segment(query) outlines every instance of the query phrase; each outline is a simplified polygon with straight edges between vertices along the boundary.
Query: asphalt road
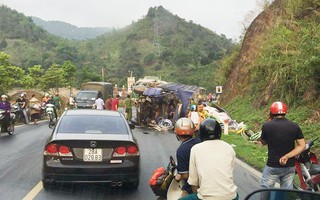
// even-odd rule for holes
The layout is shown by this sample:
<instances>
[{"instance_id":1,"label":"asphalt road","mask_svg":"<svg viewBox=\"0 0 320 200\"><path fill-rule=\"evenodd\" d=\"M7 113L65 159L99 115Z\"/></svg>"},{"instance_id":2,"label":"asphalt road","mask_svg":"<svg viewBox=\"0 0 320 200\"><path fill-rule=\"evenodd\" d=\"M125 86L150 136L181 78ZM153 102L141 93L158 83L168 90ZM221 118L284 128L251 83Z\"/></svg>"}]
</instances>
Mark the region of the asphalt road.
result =
<instances>
[{"instance_id":1,"label":"asphalt road","mask_svg":"<svg viewBox=\"0 0 320 200\"><path fill-rule=\"evenodd\" d=\"M16 128L16 133L11 136L3 133L0 137L0 200L8 200L6 199L14 200L29 199L44 200L85 199L110 199L115 200L120 199L143 200L156 200L157 198L153 193L148 184L149 179L153 171L160 166L166 166L169 161L169 155L175 156L175 151L179 145L173 133L164 133L149 129L149 130L138 128L134 129L133 132L138 141L141 154L141 169L140 184L138 190L134 192L121 189L116 189L102 185L79 184L77 185L64 184L57 188L46 191L42 188L41 179L41 175L42 155L45 141L52 131L48 127L48 122L41 122L38 126L29 124ZM249 193L254 190L259 188L260 174L238 160L234 175L240 197L241 200ZM148 134L142 133L147 131Z\"/></svg>"}]
</instances>

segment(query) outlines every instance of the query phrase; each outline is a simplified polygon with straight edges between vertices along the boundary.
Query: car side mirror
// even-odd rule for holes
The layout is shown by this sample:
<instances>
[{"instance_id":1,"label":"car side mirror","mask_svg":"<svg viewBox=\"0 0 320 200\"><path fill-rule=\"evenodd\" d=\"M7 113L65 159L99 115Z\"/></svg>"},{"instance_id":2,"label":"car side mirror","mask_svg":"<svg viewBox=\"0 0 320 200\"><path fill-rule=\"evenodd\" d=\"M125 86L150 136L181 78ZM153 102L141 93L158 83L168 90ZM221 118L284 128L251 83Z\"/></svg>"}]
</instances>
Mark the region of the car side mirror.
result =
<instances>
[{"instance_id":1,"label":"car side mirror","mask_svg":"<svg viewBox=\"0 0 320 200\"><path fill-rule=\"evenodd\" d=\"M135 129L135 125L130 123L129 126L131 130Z\"/></svg>"}]
</instances>

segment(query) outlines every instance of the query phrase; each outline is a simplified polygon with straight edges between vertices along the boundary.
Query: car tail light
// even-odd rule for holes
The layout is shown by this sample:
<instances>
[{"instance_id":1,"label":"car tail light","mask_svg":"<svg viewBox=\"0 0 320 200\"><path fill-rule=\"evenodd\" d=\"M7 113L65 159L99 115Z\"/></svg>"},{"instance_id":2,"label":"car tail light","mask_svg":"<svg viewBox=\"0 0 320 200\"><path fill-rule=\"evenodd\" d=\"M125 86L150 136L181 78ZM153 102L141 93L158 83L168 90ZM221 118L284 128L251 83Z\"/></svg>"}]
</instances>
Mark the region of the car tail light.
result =
<instances>
[{"instance_id":1,"label":"car tail light","mask_svg":"<svg viewBox=\"0 0 320 200\"><path fill-rule=\"evenodd\" d=\"M59 147L59 155L62 156L72 156L72 154L69 148L70 147L64 146L63 145Z\"/></svg>"},{"instance_id":2,"label":"car tail light","mask_svg":"<svg viewBox=\"0 0 320 200\"><path fill-rule=\"evenodd\" d=\"M137 146L135 145L131 145L129 146L121 146L116 148L113 154L113 157L119 157L128 156L139 155L139 151Z\"/></svg>"},{"instance_id":3,"label":"car tail light","mask_svg":"<svg viewBox=\"0 0 320 200\"><path fill-rule=\"evenodd\" d=\"M136 145L132 145L133 146L129 146L127 149L128 154L131 155L138 155L139 153L138 149Z\"/></svg>"},{"instance_id":4,"label":"car tail light","mask_svg":"<svg viewBox=\"0 0 320 200\"><path fill-rule=\"evenodd\" d=\"M126 147L122 146L118 147L117 147L114 152L113 156L116 157L118 157L125 156L127 151Z\"/></svg>"},{"instance_id":5,"label":"car tail light","mask_svg":"<svg viewBox=\"0 0 320 200\"><path fill-rule=\"evenodd\" d=\"M44 154L47 155L52 155L57 156L58 154L58 149L56 144L48 144L45 149Z\"/></svg>"},{"instance_id":6,"label":"car tail light","mask_svg":"<svg viewBox=\"0 0 320 200\"><path fill-rule=\"evenodd\" d=\"M69 148L69 147L62 145L60 145L52 143L50 144L48 144L45 149L44 154L44 155L59 156L72 156L72 154Z\"/></svg>"}]
</instances>

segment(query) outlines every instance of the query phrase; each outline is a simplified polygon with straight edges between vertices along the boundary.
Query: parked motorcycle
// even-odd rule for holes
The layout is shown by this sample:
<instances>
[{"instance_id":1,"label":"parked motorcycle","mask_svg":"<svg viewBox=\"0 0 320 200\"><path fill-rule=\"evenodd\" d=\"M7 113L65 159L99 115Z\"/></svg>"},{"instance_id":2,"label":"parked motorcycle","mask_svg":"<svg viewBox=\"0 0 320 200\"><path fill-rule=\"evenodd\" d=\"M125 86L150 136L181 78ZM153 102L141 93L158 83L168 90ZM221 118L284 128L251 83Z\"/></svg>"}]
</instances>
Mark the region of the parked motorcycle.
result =
<instances>
[{"instance_id":1,"label":"parked motorcycle","mask_svg":"<svg viewBox=\"0 0 320 200\"><path fill-rule=\"evenodd\" d=\"M172 156L170 156L170 161L166 169L164 167L160 167L155 170L152 175L149 181L149 184L154 194L159 197L158 199L176 200L180 198L182 194L181 186L181 182L176 181L174 177L176 172L177 166Z\"/></svg>"},{"instance_id":2,"label":"parked motorcycle","mask_svg":"<svg viewBox=\"0 0 320 200\"><path fill-rule=\"evenodd\" d=\"M14 112L11 112L10 114L10 118L9 123L7 128L7 132L10 136L11 135L14 133L14 128L16 116ZM5 116L5 112L7 111L0 109L0 129L1 127L1 123L3 119L4 121Z\"/></svg>"},{"instance_id":3,"label":"parked motorcycle","mask_svg":"<svg viewBox=\"0 0 320 200\"><path fill-rule=\"evenodd\" d=\"M320 165L318 164L318 160L315 154L312 152L310 150L314 143L318 138L315 139L307 142L306 147L306 149L298 156L297 157L295 161L295 165L296 173L299 179L300 180L295 180L295 184L294 184L297 189L304 190L308 190L316 192L320 192Z\"/></svg>"}]
</instances>

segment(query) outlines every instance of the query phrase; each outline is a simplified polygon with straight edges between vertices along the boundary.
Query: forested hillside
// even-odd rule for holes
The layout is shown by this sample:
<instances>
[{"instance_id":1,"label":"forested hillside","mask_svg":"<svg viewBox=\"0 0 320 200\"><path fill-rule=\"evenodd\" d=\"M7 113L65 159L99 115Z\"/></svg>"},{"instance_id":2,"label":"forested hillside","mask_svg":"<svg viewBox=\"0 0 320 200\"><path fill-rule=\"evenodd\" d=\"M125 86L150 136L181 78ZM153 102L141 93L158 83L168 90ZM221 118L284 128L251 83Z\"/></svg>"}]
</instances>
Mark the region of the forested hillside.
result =
<instances>
[{"instance_id":1,"label":"forested hillside","mask_svg":"<svg viewBox=\"0 0 320 200\"><path fill-rule=\"evenodd\" d=\"M233 56L234 59L229 63L230 68L229 73L225 75L227 79L225 86L227 94L224 95L226 101L232 97L239 95L249 95L254 98L258 105L264 105L271 100L280 99L287 102L292 105L299 105L308 101L317 101L320 91L320 38L320 2L316 0L275 0L273 4L258 16L253 22L247 31L241 47Z\"/></svg>"},{"instance_id":2,"label":"forested hillside","mask_svg":"<svg viewBox=\"0 0 320 200\"><path fill-rule=\"evenodd\" d=\"M223 35L218 35L207 29L190 21L188 22L174 15L161 7L150 8L146 16L126 27L98 37L92 40L78 41L64 39L50 34L33 23L31 18L17 12L5 6L0 6L0 34L0 49L11 57L7 59L12 64L26 70L30 67L40 64L44 74L52 65L61 66L67 61L76 67L77 73L74 74L72 86L76 87L89 80L100 80L102 67L106 73L105 80L119 85L124 85L130 70L137 79L146 75L156 75L165 80L189 84L196 84L212 90L215 86L214 70L218 67L218 62L233 46L232 41Z\"/></svg>"},{"instance_id":3,"label":"forested hillside","mask_svg":"<svg viewBox=\"0 0 320 200\"><path fill-rule=\"evenodd\" d=\"M133 71L133 75L137 77L142 77L145 75L154 75L161 76L164 80L190 84L197 84L213 90L214 84L214 69L218 66L217 63L227 52L233 45L231 41L224 36L220 36L205 28L175 16L160 6L161 7L150 8L147 15L142 19L122 29L98 37L94 40L82 43L79 49L86 62L99 67L105 67L107 72L106 78L112 82L125 83L123 77L129 75L128 71ZM123 78L120 81L119 77Z\"/></svg>"},{"instance_id":4,"label":"forested hillside","mask_svg":"<svg viewBox=\"0 0 320 200\"><path fill-rule=\"evenodd\" d=\"M224 85L224 93L221 98L225 108L238 120L244 120L252 128L259 131L268 114L269 107L273 101L283 101L288 105L289 111L288 117L297 122L302 126L307 138L312 138L319 134L320 123L320 109L319 105L320 81L320 1L316 0L275 0L272 5L263 11L252 23L248 29L241 45L234 49L232 53L222 61L220 71L217 73L221 75L220 83Z\"/></svg>"},{"instance_id":5,"label":"forested hillside","mask_svg":"<svg viewBox=\"0 0 320 200\"><path fill-rule=\"evenodd\" d=\"M72 25L71 24L59 21L46 21L36 17L32 17L33 22L37 25L48 31L49 33L60 36L67 39L73 39L77 40L92 39L107 32L108 32L112 31L112 28L102 27L79 27Z\"/></svg>"}]
</instances>

